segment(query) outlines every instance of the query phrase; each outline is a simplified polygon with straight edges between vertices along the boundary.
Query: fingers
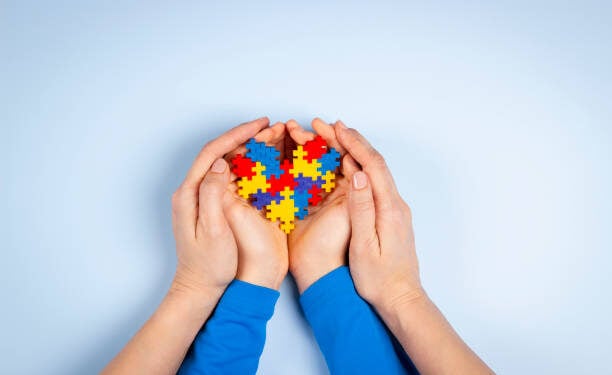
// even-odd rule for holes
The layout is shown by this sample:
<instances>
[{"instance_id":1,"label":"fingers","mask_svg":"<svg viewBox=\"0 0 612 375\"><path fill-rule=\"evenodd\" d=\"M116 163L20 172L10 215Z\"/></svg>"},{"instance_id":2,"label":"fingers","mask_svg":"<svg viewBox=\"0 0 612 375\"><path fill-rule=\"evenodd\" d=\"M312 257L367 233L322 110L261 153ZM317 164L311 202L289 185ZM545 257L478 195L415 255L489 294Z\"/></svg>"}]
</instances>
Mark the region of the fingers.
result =
<instances>
[{"instance_id":1,"label":"fingers","mask_svg":"<svg viewBox=\"0 0 612 375\"><path fill-rule=\"evenodd\" d=\"M346 154L342 159L341 168L341 172L343 176L350 178L358 171L360 171L360 169L358 165L355 161L350 154Z\"/></svg>"},{"instance_id":2,"label":"fingers","mask_svg":"<svg viewBox=\"0 0 612 375\"><path fill-rule=\"evenodd\" d=\"M264 142L268 145L277 148L281 153L281 159L283 158L284 152L284 142L285 126L283 122L278 122L273 125L262 130L254 136L255 140L259 142ZM225 154L224 158L229 164L237 154L246 155L246 145L242 144L240 146ZM232 181L237 177L232 174Z\"/></svg>"},{"instance_id":3,"label":"fingers","mask_svg":"<svg viewBox=\"0 0 612 375\"><path fill-rule=\"evenodd\" d=\"M219 233L228 226L223 213L223 199L226 192L229 181L229 167L227 163L223 158L218 158L212 165L210 169L206 174L200 186L199 191L198 224L200 228L213 233Z\"/></svg>"},{"instance_id":4,"label":"fingers","mask_svg":"<svg viewBox=\"0 0 612 375\"><path fill-rule=\"evenodd\" d=\"M230 130L216 139L205 145L196 158L185 179L179 188L174 194L172 199L173 215L173 223L174 229L189 235L194 235L196 227L196 221L198 217L198 200L198 189L202 180L214 161L237 147L256 134L262 129L268 126L269 122L268 118L264 117L238 126Z\"/></svg>"},{"instance_id":5,"label":"fingers","mask_svg":"<svg viewBox=\"0 0 612 375\"><path fill-rule=\"evenodd\" d=\"M294 139L289 135L290 136L285 136L284 139L284 152L285 158L291 158L292 156L292 151L296 149L297 145ZM287 125L286 127L287 131L288 131Z\"/></svg>"},{"instance_id":6,"label":"fingers","mask_svg":"<svg viewBox=\"0 0 612 375\"><path fill-rule=\"evenodd\" d=\"M277 122L272 126L263 130L256 135L255 139L260 142L264 142L268 145L274 147L281 152L280 159L282 160L284 157L284 140L286 125L281 122Z\"/></svg>"},{"instance_id":7,"label":"fingers","mask_svg":"<svg viewBox=\"0 0 612 375\"><path fill-rule=\"evenodd\" d=\"M335 148L342 156L347 152L337 139L336 134L333 126L328 124L319 118L314 118L311 125L315 132L321 136L325 140L329 146Z\"/></svg>"},{"instance_id":8,"label":"fingers","mask_svg":"<svg viewBox=\"0 0 612 375\"><path fill-rule=\"evenodd\" d=\"M275 145L282 141L285 129L285 125L281 122L278 122L273 125L269 127L265 128L253 136L257 142L264 142L268 145ZM229 161L234 158L238 154L246 155L246 148L245 144L240 144L238 147L230 151L225 154L225 160Z\"/></svg>"},{"instance_id":9,"label":"fingers","mask_svg":"<svg viewBox=\"0 0 612 375\"><path fill-rule=\"evenodd\" d=\"M214 161L229 152L237 148L249 139L253 137L262 129L269 125L269 119L266 117L245 123L233 128L219 137L204 146L195 160L182 186L187 189L197 189L202 179Z\"/></svg>"},{"instance_id":10,"label":"fingers","mask_svg":"<svg viewBox=\"0 0 612 375\"><path fill-rule=\"evenodd\" d=\"M302 145L308 141L315 139L315 134L302 128L296 121L292 119L286 123L286 128L289 133L290 137L298 144Z\"/></svg>"},{"instance_id":11,"label":"fingers","mask_svg":"<svg viewBox=\"0 0 612 375\"><path fill-rule=\"evenodd\" d=\"M372 252L379 252L379 242L375 227L376 213L372 191L367 174L362 171L356 171L352 177L351 186L348 203L351 226L350 255L358 256Z\"/></svg>"},{"instance_id":12,"label":"fingers","mask_svg":"<svg viewBox=\"0 0 612 375\"><path fill-rule=\"evenodd\" d=\"M339 120L335 127L337 137L339 141L368 175L371 179L371 187L376 202L377 208L383 211L389 209L393 206L393 201L398 195L392 176L381 154L376 151L367 141L363 136L354 129L349 129Z\"/></svg>"}]
</instances>

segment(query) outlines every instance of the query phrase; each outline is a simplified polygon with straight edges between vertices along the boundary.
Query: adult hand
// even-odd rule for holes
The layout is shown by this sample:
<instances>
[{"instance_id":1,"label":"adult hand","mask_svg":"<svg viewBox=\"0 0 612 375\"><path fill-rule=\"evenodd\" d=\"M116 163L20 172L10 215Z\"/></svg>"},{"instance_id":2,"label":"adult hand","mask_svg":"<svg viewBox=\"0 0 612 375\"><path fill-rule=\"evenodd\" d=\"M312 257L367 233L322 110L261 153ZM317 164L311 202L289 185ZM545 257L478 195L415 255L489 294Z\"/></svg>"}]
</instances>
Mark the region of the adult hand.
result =
<instances>
[{"instance_id":1,"label":"adult hand","mask_svg":"<svg viewBox=\"0 0 612 375\"><path fill-rule=\"evenodd\" d=\"M254 284L278 290L287 273L288 268L287 237L279 227L277 223L269 221L265 216L265 210L259 211L246 200L236 193L237 185L232 183L227 189L224 210L230 226L237 242L239 255L237 279ZM254 137L257 141L276 147L281 153L281 161L284 155L285 124L277 123L272 126L263 130ZM245 155L246 147L242 145L228 154L225 158L229 161L238 153ZM233 173L231 181L235 181L236 177Z\"/></svg>"},{"instance_id":2,"label":"adult hand","mask_svg":"<svg viewBox=\"0 0 612 375\"><path fill-rule=\"evenodd\" d=\"M228 196L227 189L230 179L229 167L222 157L269 125L267 117L237 126L206 145L196 158L184 181L172 197L172 218L178 262L175 276L169 291L153 315L115 358L103 370L103 374L130 374L134 373L161 374L176 373L188 349L197 333L210 315L229 282L235 277L237 265L237 248L234 236L224 215L223 205Z\"/></svg>"},{"instance_id":3,"label":"adult hand","mask_svg":"<svg viewBox=\"0 0 612 375\"><path fill-rule=\"evenodd\" d=\"M225 288L235 277L237 268L237 245L233 234L224 214L224 205L232 198L227 193L230 180L230 169L223 156L237 147L269 124L268 118L263 118L236 127L204 146L194 162L184 181L172 197L172 219L178 260L176 273L173 285L178 288L184 288L196 291L222 293Z\"/></svg>"},{"instance_id":4,"label":"adult hand","mask_svg":"<svg viewBox=\"0 0 612 375\"><path fill-rule=\"evenodd\" d=\"M329 146L336 148L343 158L341 172L336 174L336 188L330 193L324 196L317 206L308 207L309 214L302 220L296 220L295 228L288 237L289 251L289 267L298 287L300 293L304 292L309 286L321 277L340 266L346 264L346 254L350 233L349 215L347 204L347 195L350 188L346 176L351 174L358 170L356 163L345 151L336 138L334 127L317 118L312 121L312 128L326 141ZM295 120L289 120L286 125L292 141L287 143L288 152L295 148L295 143L302 144L315 138L315 133L304 130Z\"/></svg>"},{"instance_id":5,"label":"adult hand","mask_svg":"<svg viewBox=\"0 0 612 375\"><path fill-rule=\"evenodd\" d=\"M463 373L468 374L492 374L491 370L460 338L424 291L421 285L415 248L410 209L400 196L383 157L356 131L339 122L336 127L336 134L339 141L364 169L353 174L348 203L351 223L351 236L349 248L349 260L351 272L358 293L373 305L412 360L421 374Z\"/></svg>"},{"instance_id":6,"label":"adult hand","mask_svg":"<svg viewBox=\"0 0 612 375\"><path fill-rule=\"evenodd\" d=\"M349 258L351 273L357 290L362 297L375 306L379 306L407 299L420 298L424 293L420 283L418 263L416 255L410 208L403 200L398 192L391 174L382 156L356 130L348 128L340 121L336 127L336 135L340 143L364 169L351 175L352 182L348 202L352 231L349 249Z\"/></svg>"}]
</instances>

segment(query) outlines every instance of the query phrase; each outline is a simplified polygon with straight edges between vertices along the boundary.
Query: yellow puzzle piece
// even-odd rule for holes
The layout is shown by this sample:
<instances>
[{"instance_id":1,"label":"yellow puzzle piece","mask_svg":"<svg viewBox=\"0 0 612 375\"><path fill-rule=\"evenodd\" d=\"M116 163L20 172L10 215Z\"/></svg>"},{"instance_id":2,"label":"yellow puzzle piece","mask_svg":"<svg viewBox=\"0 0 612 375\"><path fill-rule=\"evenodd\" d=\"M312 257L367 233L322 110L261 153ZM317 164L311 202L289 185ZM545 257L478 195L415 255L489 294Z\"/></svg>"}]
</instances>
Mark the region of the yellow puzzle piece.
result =
<instances>
[{"instance_id":1,"label":"yellow puzzle piece","mask_svg":"<svg viewBox=\"0 0 612 375\"><path fill-rule=\"evenodd\" d=\"M323 177L324 183L320 186L328 193L332 191L335 186L335 182L334 181L335 177L334 173L330 171L326 171L325 175Z\"/></svg>"},{"instance_id":2,"label":"yellow puzzle piece","mask_svg":"<svg viewBox=\"0 0 612 375\"><path fill-rule=\"evenodd\" d=\"M240 179L237 183L239 187L238 193L242 198L248 199L251 194L257 193L258 189L265 193L270 188L270 184L266 182L266 176L261 173L267 168L261 164L261 162L256 162L256 166L251 169L256 173L251 179L244 178Z\"/></svg>"},{"instance_id":3,"label":"yellow puzzle piece","mask_svg":"<svg viewBox=\"0 0 612 375\"><path fill-rule=\"evenodd\" d=\"M305 177L309 177L315 180L322 175L318 168L321 168L321 164L318 160L313 160L312 163L303 158L307 155L307 151L304 151L302 145L298 145L296 150L293 151L293 168L289 170L291 174L296 177L300 174Z\"/></svg>"},{"instance_id":4,"label":"yellow puzzle piece","mask_svg":"<svg viewBox=\"0 0 612 375\"><path fill-rule=\"evenodd\" d=\"M268 205L269 211L266 215L267 218L273 221L278 220L281 222L280 227L285 233L289 234L293 230L295 226L293 222L295 219L295 215L298 210L292 197L294 193L286 186L283 191L279 193L282 197L280 204L273 200L269 206Z\"/></svg>"}]
</instances>

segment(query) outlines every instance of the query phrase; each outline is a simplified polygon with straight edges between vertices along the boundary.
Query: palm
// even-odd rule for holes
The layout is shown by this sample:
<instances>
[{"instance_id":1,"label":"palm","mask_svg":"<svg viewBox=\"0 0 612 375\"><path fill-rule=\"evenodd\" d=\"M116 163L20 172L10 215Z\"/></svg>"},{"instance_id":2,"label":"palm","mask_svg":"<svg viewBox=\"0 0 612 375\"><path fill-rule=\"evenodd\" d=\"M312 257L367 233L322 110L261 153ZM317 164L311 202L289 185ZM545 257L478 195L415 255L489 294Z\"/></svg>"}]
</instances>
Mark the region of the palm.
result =
<instances>
[{"instance_id":1,"label":"palm","mask_svg":"<svg viewBox=\"0 0 612 375\"><path fill-rule=\"evenodd\" d=\"M336 184L336 189L323 198L319 205L308 208L309 214L304 219L296 221L294 231L288 236L289 246L291 250L291 256L300 256L300 254L294 254L306 248L301 245L307 245L309 249L315 249L321 254L327 256L332 256L338 260L343 260L345 251L347 247L350 233L350 227L347 204L347 195L349 186L345 177L341 175L337 175Z\"/></svg>"}]
</instances>

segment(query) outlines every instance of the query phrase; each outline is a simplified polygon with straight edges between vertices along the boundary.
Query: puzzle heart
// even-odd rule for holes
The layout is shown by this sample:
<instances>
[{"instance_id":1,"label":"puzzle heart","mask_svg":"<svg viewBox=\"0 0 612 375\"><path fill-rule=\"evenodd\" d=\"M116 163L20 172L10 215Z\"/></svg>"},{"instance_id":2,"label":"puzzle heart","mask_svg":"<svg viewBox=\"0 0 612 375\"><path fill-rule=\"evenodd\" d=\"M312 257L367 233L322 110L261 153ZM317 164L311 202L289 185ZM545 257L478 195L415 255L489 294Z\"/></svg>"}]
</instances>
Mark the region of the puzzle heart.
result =
<instances>
[{"instance_id":1,"label":"puzzle heart","mask_svg":"<svg viewBox=\"0 0 612 375\"><path fill-rule=\"evenodd\" d=\"M315 139L297 147L293 152L293 160L286 159L280 162L280 152L273 147L251 139L246 144L247 151L245 156L238 154L231 160L233 173L239 178L237 182L239 195L248 200L259 210L267 208L266 217L272 221L279 220L281 229L288 234L294 229L294 218L303 219L309 214L307 208L309 204L315 206L319 203L323 191L330 193L335 187L335 171L339 165L340 154L333 147L328 147L326 142L318 135Z\"/></svg>"}]
</instances>

